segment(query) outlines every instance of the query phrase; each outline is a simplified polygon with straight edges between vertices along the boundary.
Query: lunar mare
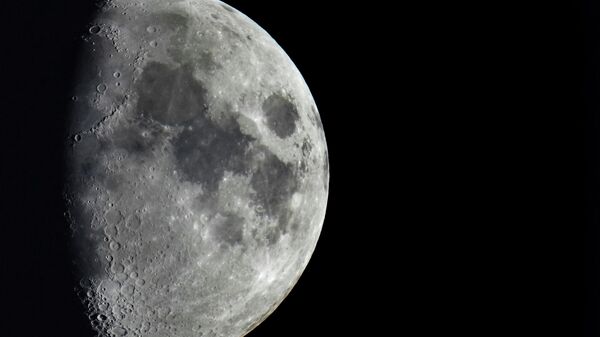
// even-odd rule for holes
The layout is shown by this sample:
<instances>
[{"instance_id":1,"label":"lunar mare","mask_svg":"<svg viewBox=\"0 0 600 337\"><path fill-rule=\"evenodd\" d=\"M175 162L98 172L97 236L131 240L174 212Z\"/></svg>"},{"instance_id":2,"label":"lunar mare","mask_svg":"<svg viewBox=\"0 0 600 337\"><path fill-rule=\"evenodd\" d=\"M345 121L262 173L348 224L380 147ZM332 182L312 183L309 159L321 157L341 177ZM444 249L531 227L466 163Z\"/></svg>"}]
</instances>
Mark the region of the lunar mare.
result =
<instances>
[{"instance_id":1,"label":"lunar mare","mask_svg":"<svg viewBox=\"0 0 600 337\"><path fill-rule=\"evenodd\" d=\"M329 173L326 142L315 101L298 70L278 44L254 22L224 3L211 0L166 1L148 0L143 2L120 0L106 2L86 33L70 117L66 183L67 213L73 235L74 262L81 281L79 291L93 326L101 336L195 337L200 336L242 337L267 317L281 302L296 283L314 251L324 220L328 191Z\"/></svg>"}]
</instances>

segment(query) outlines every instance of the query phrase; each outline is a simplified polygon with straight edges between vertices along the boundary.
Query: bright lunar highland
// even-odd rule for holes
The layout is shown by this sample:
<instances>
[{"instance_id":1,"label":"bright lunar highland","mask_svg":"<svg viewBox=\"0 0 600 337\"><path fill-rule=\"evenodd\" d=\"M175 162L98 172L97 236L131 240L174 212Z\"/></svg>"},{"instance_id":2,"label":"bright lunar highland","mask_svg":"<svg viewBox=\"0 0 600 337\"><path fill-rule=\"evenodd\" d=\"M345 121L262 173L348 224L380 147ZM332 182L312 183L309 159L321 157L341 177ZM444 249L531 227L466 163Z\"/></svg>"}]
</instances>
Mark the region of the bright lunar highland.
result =
<instances>
[{"instance_id":1,"label":"bright lunar highland","mask_svg":"<svg viewBox=\"0 0 600 337\"><path fill-rule=\"evenodd\" d=\"M165 337L240 337L248 333L274 311L295 285L314 251L323 224L328 194L329 170L325 136L315 102L301 74L279 45L258 25L232 7L215 0L117 0L105 2L86 30L69 115L65 194L72 233L73 259L80 285L78 290L93 326L100 336Z\"/></svg>"}]
</instances>

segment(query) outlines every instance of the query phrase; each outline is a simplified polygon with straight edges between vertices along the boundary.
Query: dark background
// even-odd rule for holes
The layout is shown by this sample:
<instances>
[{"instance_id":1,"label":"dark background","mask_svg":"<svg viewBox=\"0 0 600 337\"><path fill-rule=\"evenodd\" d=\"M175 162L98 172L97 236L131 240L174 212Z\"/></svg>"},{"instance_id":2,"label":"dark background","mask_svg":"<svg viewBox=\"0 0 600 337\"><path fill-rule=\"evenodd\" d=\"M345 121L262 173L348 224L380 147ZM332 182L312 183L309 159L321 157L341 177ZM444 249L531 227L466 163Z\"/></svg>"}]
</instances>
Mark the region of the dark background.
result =
<instances>
[{"instance_id":1,"label":"dark background","mask_svg":"<svg viewBox=\"0 0 600 337\"><path fill-rule=\"evenodd\" d=\"M595 1L572 1L553 8L550 3L441 2L368 2L252 0L227 2L263 26L280 44L304 75L320 110L329 146L331 178L328 209L322 235L310 264L290 296L251 336L430 336L442 333L466 336L599 336L600 328L600 7ZM89 336L88 324L73 293L60 188L64 121L79 35L84 32L95 8L92 1L60 0L52 1L3 2L0 6L1 145L0 186L0 335L5 336Z\"/></svg>"},{"instance_id":2,"label":"dark background","mask_svg":"<svg viewBox=\"0 0 600 337\"><path fill-rule=\"evenodd\" d=\"M581 7L582 19L580 27L583 44L581 64L582 78L581 103L585 113L584 125L585 145L585 209L584 256L585 272L583 318L585 336L600 336L600 4L593 1L586 1Z\"/></svg>"}]
</instances>

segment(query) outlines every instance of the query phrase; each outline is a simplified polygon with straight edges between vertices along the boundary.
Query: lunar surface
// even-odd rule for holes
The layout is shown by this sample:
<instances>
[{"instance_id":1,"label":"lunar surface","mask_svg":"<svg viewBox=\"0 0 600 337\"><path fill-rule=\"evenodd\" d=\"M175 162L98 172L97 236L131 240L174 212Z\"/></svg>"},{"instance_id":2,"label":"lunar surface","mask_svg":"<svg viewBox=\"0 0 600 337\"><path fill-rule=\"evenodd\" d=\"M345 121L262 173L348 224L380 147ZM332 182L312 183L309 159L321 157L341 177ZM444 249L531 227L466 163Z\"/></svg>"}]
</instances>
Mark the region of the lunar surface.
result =
<instances>
[{"instance_id":1,"label":"lunar surface","mask_svg":"<svg viewBox=\"0 0 600 337\"><path fill-rule=\"evenodd\" d=\"M171 337L243 336L257 326L278 306L299 279L313 252L323 225L328 194L329 169L325 137L316 105L298 69L274 40L254 22L226 4L212 0L116 0L105 3L83 37L81 60L72 98L69 127L65 192L72 235L75 269L80 280L78 289L91 323L100 336Z\"/></svg>"}]
</instances>

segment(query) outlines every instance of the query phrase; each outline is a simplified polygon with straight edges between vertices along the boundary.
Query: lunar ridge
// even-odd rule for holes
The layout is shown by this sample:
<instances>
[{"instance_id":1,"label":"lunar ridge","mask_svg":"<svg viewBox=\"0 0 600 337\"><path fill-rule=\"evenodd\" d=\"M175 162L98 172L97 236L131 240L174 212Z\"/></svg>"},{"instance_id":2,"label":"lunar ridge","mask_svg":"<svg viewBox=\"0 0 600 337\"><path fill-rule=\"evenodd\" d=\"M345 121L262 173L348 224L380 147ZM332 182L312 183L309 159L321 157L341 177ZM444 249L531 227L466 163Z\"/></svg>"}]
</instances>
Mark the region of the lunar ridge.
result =
<instances>
[{"instance_id":1,"label":"lunar ridge","mask_svg":"<svg viewBox=\"0 0 600 337\"><path fill-rule=\"evenodd\" d=\"M243 336L259 324L279 305L300 277L314 251L324 219L328 193L329 172L326 143L318 111L306 83L289 57L265 31L237 10L221 2L211 0L138 2L119 0L106 2L86 33L70 117L65 192L73 238L73 258L80 283L79 292L93 326L100 336L164 337Z\"/></svg>"}]
</instances>

